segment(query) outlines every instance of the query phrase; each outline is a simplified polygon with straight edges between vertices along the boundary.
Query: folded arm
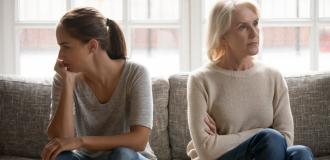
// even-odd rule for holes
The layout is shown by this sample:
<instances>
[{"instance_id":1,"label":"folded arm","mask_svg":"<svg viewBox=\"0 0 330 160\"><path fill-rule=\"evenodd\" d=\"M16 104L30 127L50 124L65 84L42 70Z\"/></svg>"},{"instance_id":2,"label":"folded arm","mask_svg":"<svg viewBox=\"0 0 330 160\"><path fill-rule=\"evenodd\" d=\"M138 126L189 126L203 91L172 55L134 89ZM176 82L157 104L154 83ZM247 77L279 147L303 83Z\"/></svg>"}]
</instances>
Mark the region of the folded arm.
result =
<instances>
[{"instance_id":1,"label":"folded arm","mask_svg":"<svg viewBox=\"0 0 330 160\"><path fill-rule=\"evenodd\" d=\"M259 128L248 130L233 134L222 135L217 133L218 134L209 134L213 131L204 119L209 116L208 109L207 100L207 92L191 77L190 76L188 83L188 123L193 143L198 155L200 159L216 159L225 152L237 146L263 129Z\"/></svg>"}]
</instances>

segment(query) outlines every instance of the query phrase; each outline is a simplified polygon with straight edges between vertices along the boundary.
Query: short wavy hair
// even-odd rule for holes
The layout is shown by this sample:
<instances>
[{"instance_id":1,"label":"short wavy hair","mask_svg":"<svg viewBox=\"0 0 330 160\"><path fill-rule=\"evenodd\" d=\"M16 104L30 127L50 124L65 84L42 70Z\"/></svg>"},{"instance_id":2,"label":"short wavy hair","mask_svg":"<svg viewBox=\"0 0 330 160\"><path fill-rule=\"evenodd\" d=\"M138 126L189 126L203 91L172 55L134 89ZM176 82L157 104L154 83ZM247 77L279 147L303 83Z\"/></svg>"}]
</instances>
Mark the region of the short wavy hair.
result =
<instances>
[{"instance_id":1,"label":"short wavy hair","mask_svg":"<svg viewBox=\"0 0 330 160\"><path fill-rule=\"evenodd\" d=\"M260 17L260 12L259 5L253 0L219 0L214 6L210 14L208 28L207 46L208 50L208 57L210 61L215 62L219 61L219 60L225 53L225 48L223 44L221 44L221 39L226 33L230 28L231 24L232 13L238 5L244 5L248 7L250 9L259 17Z\"/></svg>"}]
</instances>

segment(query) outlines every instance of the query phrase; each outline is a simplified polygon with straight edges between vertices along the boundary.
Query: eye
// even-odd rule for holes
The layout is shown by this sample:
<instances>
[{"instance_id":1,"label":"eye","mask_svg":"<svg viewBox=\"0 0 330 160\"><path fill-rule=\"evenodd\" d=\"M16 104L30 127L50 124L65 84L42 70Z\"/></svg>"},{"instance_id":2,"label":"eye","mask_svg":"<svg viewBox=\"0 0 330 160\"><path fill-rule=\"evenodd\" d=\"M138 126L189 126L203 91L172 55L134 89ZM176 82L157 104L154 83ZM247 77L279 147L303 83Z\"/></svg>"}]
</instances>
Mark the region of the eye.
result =
<instances>
[{"instance_id":1,"label":"eye","mask_svg":"<svg viewBox=\"0 0 330 160\"><path fill-rule=\"evenodd\" d=\"M258 20L255 20L253 23L254 26L258 26L259 22Z\"/></svg>"},{"instance_id":2,"label":"eye","mask_svg":"<svg viewBox=\"0 0 330 160\"><path fill-rule=\"evenodd\" d=\"M244 24L240 24L242 25L239 25L238 29L241 30L242 30L246 29L246 25Z\"/></svg>"},{"instance_id":3,"label":"eye","mask_svg":"<svg viewBox=\"0 0 330 160\"><path fill-rule=\"evenodd\" d=\"M59 46L63 49L69 49L71 47L64 45Z\"/></svg>"}]
</instances>

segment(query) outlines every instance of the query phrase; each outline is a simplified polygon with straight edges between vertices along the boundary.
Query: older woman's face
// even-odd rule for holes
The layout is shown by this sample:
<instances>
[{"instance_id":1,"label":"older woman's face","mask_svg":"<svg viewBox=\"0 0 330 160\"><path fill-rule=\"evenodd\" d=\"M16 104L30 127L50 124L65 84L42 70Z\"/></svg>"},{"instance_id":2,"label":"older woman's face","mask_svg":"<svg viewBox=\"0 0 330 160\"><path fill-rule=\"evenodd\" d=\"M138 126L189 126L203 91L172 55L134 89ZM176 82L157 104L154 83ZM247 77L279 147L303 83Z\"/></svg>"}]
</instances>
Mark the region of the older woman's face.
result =
<instances>
[{"instance_id":1,"label":"older woman's face","mask_svg":"<svg viewBox=\"0 0 330 160\"><path fill-rule=\"evenodd\" d=\"M231 26L228 32L224 35L223 40L224 40L228 50L229 54L233 54L237 57L241 57L252 56L257 54L259 50L259 30L258 25L259 19L257 15L249 8L248 7L243 5L239 5L233 12L233 13L231 21Z\"/></svg>"}]
</instances>

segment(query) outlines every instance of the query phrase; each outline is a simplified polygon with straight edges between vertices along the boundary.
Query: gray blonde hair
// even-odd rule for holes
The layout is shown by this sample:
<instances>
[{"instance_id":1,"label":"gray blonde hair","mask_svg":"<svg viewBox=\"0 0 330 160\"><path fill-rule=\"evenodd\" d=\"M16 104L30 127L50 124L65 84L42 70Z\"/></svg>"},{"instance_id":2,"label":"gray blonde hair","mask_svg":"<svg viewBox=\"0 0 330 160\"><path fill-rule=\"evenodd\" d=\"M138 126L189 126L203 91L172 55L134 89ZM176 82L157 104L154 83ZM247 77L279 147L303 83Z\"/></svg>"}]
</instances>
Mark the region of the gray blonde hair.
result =
<instances>
[{"instance_id":1,"label":"gray blonde hair","mask_svg":"<svg viewBox=\"0 0 330 160\"><path fill-rule=\"evenodd\" d=\"M235 9L237 5L244 5L246 6L254 12L259 17L260 17L259 8L258 4L253 0L219 0L214 6L212 10L209 18L208 31L207 43L208 51L208 57L210 61L215 62L219 61L220 58L224 55L226 50L224 45L220 41L223 36L227 33L231 26L231 22L232 14Z\"/></svg>"}]
</instances>

